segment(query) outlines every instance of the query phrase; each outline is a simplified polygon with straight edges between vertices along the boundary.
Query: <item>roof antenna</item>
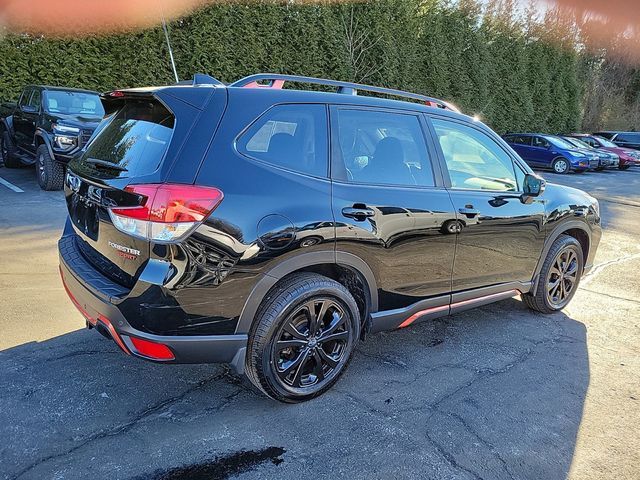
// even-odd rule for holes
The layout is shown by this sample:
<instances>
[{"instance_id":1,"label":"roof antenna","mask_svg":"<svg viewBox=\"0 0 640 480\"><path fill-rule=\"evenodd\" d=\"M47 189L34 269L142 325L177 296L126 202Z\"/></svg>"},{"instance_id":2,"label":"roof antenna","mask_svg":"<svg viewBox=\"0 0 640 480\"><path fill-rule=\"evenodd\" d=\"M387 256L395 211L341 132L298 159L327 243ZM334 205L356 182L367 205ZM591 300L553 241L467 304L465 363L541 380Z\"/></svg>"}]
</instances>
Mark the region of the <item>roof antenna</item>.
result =
<instances>
[{"instance_id":1,"label":"roof antenna","mask_svg":"<svg viewBox=\"0 0 640 480\"><path fill-rule=\"evenodd\" d=\"M162 25L167 45L169 53L172 68L176 82L177 83L179 82L179 78L177 72L173 54L168 31L167 25L165 19L164 10L161 6Z\"/></svg>"}]
</instances>

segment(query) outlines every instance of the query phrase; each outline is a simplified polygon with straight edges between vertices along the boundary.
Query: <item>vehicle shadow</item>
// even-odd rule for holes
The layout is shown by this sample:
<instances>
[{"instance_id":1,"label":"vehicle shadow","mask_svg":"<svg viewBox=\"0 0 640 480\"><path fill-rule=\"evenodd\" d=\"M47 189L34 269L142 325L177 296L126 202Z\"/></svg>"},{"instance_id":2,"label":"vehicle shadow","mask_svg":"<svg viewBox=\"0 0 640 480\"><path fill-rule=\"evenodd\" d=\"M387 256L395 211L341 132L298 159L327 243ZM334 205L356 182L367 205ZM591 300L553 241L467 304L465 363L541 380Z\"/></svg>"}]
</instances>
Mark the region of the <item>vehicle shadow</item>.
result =
<instances>
[{"instance_id":1,"label":"vehicle shadow","mask_svg":"<svg viewBox=\"0 0 640 480\"><path fill-rule=\"evenodd\" d=\"M38 343L28 343L0 352L0 478L210 478L193 476L193 465L214 462L218 479L242 473L244 478L262 477L295 478L346 476L356 478L565 478L569 471L590 377L585 326L562 313L546 316L530 313L519 300L510 300L398 331L371 336L360 345L346 375L324 396L300 405L283 405L261 396L221 365L157 365L123 355L113 343L90 331L80 330ZM263 455L252 461L227 462L228 458L273 448L282 454L276 459ZM184 468L191 473L182 477L171 468Z\"/></svg>"}]
</instances>

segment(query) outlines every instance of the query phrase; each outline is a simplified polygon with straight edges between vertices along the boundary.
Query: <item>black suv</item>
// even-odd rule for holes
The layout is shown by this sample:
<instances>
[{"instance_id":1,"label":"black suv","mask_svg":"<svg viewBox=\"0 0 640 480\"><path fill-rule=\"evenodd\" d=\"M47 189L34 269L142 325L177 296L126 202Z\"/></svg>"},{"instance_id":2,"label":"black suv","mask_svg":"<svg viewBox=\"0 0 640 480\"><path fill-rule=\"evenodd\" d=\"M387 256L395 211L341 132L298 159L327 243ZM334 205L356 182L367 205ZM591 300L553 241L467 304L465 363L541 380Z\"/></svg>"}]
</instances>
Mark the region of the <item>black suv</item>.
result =
<instances>
[{"instance_id":1,"label":"black suv","mask_svg":"<svg viewBox=\"0 0 640 480\"><path fill-rule=\"evenodd\" d=\"M57 190L63 188L65 166L86 144L104 115L104 111L98 93L93 91L59 87L32 85L25 87L17 104L13 105L0 120L0 154L6 167L14 168L36 164L38 183L43 190Z\"/></svg>"},{"instance_id":2,"label":"black suv","mask_svg":"<svg viewBox=\"0 0 640 480\"><path fill-rule=\"evenodd\" d=\"M226 85L200 74L188 85L115 91L102 95L108 121L80 158L70 163L64 186L69 215L59 246L61 277L73 302L87 319L87 324L114 340L126 354L162 363L229 362L269 396L288 403L306 400L325 392L345 370L357 343L367 333L391 330L518 295L533 309L550 314L566 306L574 294L582 274L591 267L601 233L598 201L580 190L545 184L495 132L440 100L400 91L307 77L259 74ZM308 84L333 90L329 92L282 88L284 83L301 88ZM361 96L370 91L380 96Z\"/></svg>"},{"instance_id":3,"label":"black suv","mask_svg":"<svg viewBox=\"0 0 640 480\"><path fill-rule=\"evenodd\" d=\"M633 149L640 150L640 132L607 131L600 132L594 133L594 135L602 137L612 142L620 147Z\"/></svg>"}]
</instances>

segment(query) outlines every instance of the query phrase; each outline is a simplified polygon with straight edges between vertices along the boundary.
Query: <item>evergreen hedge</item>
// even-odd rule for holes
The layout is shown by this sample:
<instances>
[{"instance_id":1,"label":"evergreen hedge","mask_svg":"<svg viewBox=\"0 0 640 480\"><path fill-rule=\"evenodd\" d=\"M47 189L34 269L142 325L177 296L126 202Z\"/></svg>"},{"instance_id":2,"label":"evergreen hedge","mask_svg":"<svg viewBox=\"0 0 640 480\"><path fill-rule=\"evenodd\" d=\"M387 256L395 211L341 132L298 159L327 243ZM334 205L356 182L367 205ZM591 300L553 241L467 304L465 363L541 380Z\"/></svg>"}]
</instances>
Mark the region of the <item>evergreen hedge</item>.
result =
<instances>
[{"instance_id":1,"label":"evergreen hedge","mask_svg":"<svg viewBox=\"0 0 640 480\"><path fill-rule=\"evenodd\" d=\"M205 72L227 82L249 74L266 71L307 75L362 82L415 91L450 100L467 113L477 115L499 132L529 130L556 132L578 129L581 121L581 103L583 84L579 55L575 47L552 39L553 25L539 25L532 21L516 21L510 11L504 9L483 14L479 0L370 0L356 3L241 2L210 5L170 23L169 28L179 76L183 79L191 77L194 72ZM59 39L21 34L7 34L0 42L0 101L15 100L26 83L49 84L88 88L100 91L135 86L173 83L173 78L162 30L158 27L141 31L76 39Z\"/></svg>"}]
</instances>

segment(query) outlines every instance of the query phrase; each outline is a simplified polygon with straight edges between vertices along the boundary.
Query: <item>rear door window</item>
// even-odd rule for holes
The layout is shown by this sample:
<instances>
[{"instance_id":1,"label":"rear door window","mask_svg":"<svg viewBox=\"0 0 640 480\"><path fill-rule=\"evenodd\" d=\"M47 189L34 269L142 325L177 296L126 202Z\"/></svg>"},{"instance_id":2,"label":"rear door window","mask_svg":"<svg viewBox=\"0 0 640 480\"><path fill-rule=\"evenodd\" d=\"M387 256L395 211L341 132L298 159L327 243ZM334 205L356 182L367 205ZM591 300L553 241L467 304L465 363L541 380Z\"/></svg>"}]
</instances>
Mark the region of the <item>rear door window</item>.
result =
<instances>
[{"instance_id":1,"label":"rear door window","mask_svg":"<svg viewBox=\"0 0 640 480\"><path fill-rule=\"evenodd\" d=\"M333 135L337 140L339 149L336 153L334 178L360 183L383 185L418 186L434 186L434 176L422 127L418 115L409 113L388 112L366 109L338 108L337 113L337 135Z\"/></svg>"},{"instance_id":2,"label":"rear door window","mask_svg":"<svg viewBox=\"0 0 640 480\"><path fill-rule=\"evenodd\" d=\"M174 127L175 116L159 102L151 100L129 100L124 103L123 107L113 114L99 133L90 143L79 162L83 170L87 169L100 178L119 177L136 177L152 173L158 169L170 143Z\"/></svg>"},{"instance_id":3,"label":"rear door window","mask_svg":"<svg viewBox=\"0 0 640 480\"><path fill-rule=\"evenodd\" d=\"M37 111L39 111L41 106L41 92L38 90L34 89L33 93L29 102L29 106L33 107Z\"/></svg>"},{"instance_id":4,"label":"rear door window","mask_svg":"<svg viewBox=\"0 0 640 480\"><path fill-rule=\"evenodd\" d=\"M274 106L254 122L237 140L237 150L245 156L279 167L310 175L321 177L326 177L328 172L328 136L326 106L319 104L287 104Z\"/></svg>"}]
</instances>

